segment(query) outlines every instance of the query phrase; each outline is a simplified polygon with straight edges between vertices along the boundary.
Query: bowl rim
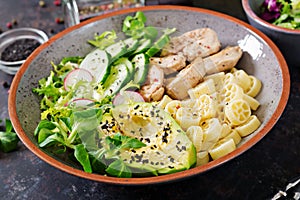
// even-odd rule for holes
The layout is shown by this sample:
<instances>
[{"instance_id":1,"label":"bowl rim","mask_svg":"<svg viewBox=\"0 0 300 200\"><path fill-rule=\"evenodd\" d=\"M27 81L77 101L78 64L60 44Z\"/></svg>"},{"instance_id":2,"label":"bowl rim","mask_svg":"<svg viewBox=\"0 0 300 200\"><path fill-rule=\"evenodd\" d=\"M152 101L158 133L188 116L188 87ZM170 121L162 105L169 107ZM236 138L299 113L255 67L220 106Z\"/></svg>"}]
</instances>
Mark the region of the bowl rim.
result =
<instances>
[{"instance_id":1,"label":"bowl rim","mask_svg":"<svg viewBox=\"0 0 300 200\"><path fill-rule=\"evenodd\" d=\"M28 58L14 77L10 90L8 102L8 110L14 128L24 145L36 155L47 163L65 172L82 178L115 185L145 185L172 182L188 178L210 170L221 165L222 164L231 160L246 151L264 137L273 127L283 112L288 100L290 89L290 77L288 68L285 59L276 45L264 34L247 23L228 15L207 9L183 6L167 5L158 5L154 6L149 6L125 9L102 15L92 18L77 25L68 28L54 36L35 50ZM218 159L201 166L196 167L183 171L171 174L153 177L133 178L122 178L112 177L91 173L87 173L80 169L76 169L57 160L47 154L37 146L33 144L27 136L20 123L16 110L16 96L20 80L32 61L42 50L61 37L87 24L110 17L122 14L127 14L139 11L154 11L156 10L165 10L184 11L197 12L212 15L216 17L222 18L238 24L248 29L259 36L270 46L277 58L282 72L283 86L282 95L277 106L277 108L270 119L260 131L250 139L234 151Z\"/></svg>"},{"instance_id":2,"label":"bowl rim","mask_svg":"<svg viewBox=\"0 0 300 200\"><path fill-rule=\"evenodd\" d=\"M48 41L49 38L45 32L41 30L35 28L27 27L23 27L21 28L17 28L10 30L3 32L5 33L0 34L0 39L8 36L15 33L23 33L29 32L37 34L36 36L29 37L28 38L29 34L21 34L17 37L21 37L22 35L22 39L29 38L37 40L37 38L40 38L42 42L41 44L47 41ZM20 66L24 63L26 59L24 60L20 60L11 62L9 61L5 61L0 59L0 64L4 65L5 66ZM10 43L14 41L18 40L18 38L14 38L9 41Z\"/></svg>"},{"instance_id":3,"label":"bowl rim","mask_svg":"<svg viewBox=\"0 0 300 200\"><path fill-rule=\"evenodd\" d=\"M278 26L264 20L257 15L251 8L249 2L251 0L242 0L242 6L246 14L246 15L259 24L264 27L268 29L274 30L275 31L284 33L289 34L300 34L300 30L298 29L290 29Z\"/></svg>"}]
</instances>

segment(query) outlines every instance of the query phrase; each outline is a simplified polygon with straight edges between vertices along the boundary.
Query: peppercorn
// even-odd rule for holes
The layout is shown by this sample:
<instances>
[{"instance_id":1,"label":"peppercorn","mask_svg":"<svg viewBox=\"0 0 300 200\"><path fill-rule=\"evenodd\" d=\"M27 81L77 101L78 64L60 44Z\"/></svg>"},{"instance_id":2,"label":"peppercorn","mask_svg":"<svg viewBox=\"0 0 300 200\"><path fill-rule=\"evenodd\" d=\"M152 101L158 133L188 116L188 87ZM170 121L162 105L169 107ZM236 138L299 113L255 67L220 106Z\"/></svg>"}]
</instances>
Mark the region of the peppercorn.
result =
<instances>
[{"instance_id":1,"label":"peppercorn","mask_svg":"<svg viewBox=\"0 0 300 200\"><path fill-rule=\"evenodd\" d=\"M60 0L56 0L52 3L56 6L61 6L61 1Z\"/></svg>"},{"instance_id":2,"label":"peppercorn","mask_svg":"<svg viewBox=\"0 0 300 200\"><path fill-rule=\"evenodd\" d=\"M39 6L41 7L45 7L46 5L45 1L41 0L39 2Z\"/></svg>"},{"instance_id":3,"label":"peppercorn","mask_svg":"<svg viewBox=\"0 0 300 200\"><path fill-rule=\"evenodd\" d=\"M7 22L6 25L7 28L10 29L12 28L12 23L11 22Z\"/></svg>"},{"instance_id":4,"label":"peppercorn","mask_svg":"<svg viewBox=\"0 0 300 200\"><path fill-rule=\"evenodd\" d=\"M17 25L18 23L16 19L13 19L12 22L13 25Z\"/></svg>"},{"instance_id":5,"label":"peppercorn","mask_svg":"<svg viewBox=\"0 0 300 200\"><path fill-rule=\"evenodd\" d=\"M64 21L62 18L58 17L56 19L55 17L55 21L57 24L61 24L65 22Z\"/></svg>"}]
</instances>

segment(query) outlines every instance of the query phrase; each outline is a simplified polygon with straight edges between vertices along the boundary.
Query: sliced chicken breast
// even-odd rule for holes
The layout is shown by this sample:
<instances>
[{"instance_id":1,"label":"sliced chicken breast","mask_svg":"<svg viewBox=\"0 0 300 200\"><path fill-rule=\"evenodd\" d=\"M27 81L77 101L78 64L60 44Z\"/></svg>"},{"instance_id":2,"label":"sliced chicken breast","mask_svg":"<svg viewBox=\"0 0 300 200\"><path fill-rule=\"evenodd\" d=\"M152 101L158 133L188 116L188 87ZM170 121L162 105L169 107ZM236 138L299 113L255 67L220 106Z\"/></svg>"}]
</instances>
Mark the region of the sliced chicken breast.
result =
<instances>
[{"instance_id":1,"label":"sliced chicken breast","mask_svg":"<svg viewBox=\"0 0 300 200\"><path fill-rule=\"evenodd\" d=\"M229 70L233 68L237 63L242 56L242 52L243 53L240 47L239 46L235 46L233 47L227 47L219 52L215 54L204 59L204 63L205 69L207 75L220 72Z\"/></svg>"},{"instance_id":2,"label":"sliced chicken breast","mask_svg":"<svg viewBox=\"0 0 300 200\"><path fill-rule=\"evenodd\" d=\"M220 42L215 31L209 28L200 28L202 29L198 29L191 31L187 32L180 36L171 38L171 39L168 45L162 50L162 54L160 55L165 56L175 54L179 54L181 53L186 57L187 61L191 62L197 58L197 57L201 57L203 58L215 53L218 52L221 46Z\"/></svg>"},{"instance_id":3,"label":"sliced chicken breast","mask_svg":"<svg viewBox=\"0 0 300 200\"><path fill-rule=\"evenodd\" d=\"M165 90L163 86L164 82L164 74L163 70L159 67L155 65L150 65L149 68L147 79L145 83L141 88L139 91L139 92L143 97L145 100L146 101L150 102L151 101L157 101L161 100L164 94Z\"/></svg>"},{"instance_id":4,"label":"sliced chicken breast","mask_svg":"<svg viewBox=\"0 0 300 200\"><path fill-rule=\"evenodd\" d=\"M192 88L196 86L199 82L203 81L203 77L205 76L205 69L203 59L199 57L196 59L190 64L185 68L178 73L174 79L170 81L166 87L166 92L171 98L176 99L182 100L188 97L188 95L187 91Z\"/></svg>"},{"instance_id":5,"label":"sliced chicken breast","mask_svg":"<svg viewBox=\"0 0 300 200\"><path fill-rule=\"evenodd\" d=\"M163 57L151 57L150 60L150 65L155 65L161 68L167 76L168 75L177 72L184 68L186 65L186 58L181 54L177 55L170 55Z\"/></svg>"}]
</instances>

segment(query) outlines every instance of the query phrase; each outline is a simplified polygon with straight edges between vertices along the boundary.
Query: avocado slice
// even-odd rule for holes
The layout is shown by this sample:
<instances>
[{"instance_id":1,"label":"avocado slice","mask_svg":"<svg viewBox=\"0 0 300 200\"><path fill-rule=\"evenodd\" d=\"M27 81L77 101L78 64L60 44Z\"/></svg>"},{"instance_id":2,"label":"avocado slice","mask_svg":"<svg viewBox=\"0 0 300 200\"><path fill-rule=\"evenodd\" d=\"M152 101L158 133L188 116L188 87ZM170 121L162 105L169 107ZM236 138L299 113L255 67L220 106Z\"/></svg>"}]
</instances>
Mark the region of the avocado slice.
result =
<instances>
[{"instance_id":1,"label":"avocado slice","mask_svg":"<svg viewBox=\"0 0 300 200\"><path fill-rule=\"evenodd\" d=\"M188 169L196 165L196 151L194 146L185 133L172 117L162 109L150 103L139 102L138 103L118 105L112 109L112 114L118 125L120 131L125 135L138 139L147 145L137 149L123 149L119 155L126 165L132 168L132 173L149 172L155 175L162 174L168 174Z\"/></svg>"}]
</instances>

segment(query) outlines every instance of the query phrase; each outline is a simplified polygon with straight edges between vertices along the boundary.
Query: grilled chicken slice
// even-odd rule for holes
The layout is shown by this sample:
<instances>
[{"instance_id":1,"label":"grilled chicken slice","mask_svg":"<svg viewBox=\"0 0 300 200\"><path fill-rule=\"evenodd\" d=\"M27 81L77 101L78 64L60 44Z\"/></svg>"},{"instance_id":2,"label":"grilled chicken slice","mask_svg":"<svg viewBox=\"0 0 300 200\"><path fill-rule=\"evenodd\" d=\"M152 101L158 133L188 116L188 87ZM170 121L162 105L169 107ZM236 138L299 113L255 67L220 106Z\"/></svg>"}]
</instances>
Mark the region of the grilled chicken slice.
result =
<instances>
[{"instance_id":1,"label":"grilled chicken slice","mask_svg":"<svg viewBox=\"0 0 300 200\"><path fill-rule=\"evenodd\" d=\"M146 101L150 102L151 101L157 101L161 100L164 94L165 90L163 86L164 80L164 74L163 70L159 67L155 65L150 65L146 82L145 83L138 92L142 95L145 100Z\"/></svg>"},{"instance_id":2,"label":"grilled chicken slice","mask_svg":"<svg viewBox=\"0 0 300 200\"><path fill-rule=\"evenodd\" d=\"M242 55L242 51L240 47L239 46L236 46L232 47L227 47L219 52L215 54L204 59L204 63L206 74L207 75L224 71L231 69L235 66L241 57Z\"/></svg>"},{"instance_id":3,"label":"grilled chicken slice","mask_svg":"<svg viewBox=\"0 0 300 200\"><path fill-rule=\"evenodd\" d=\"M205 69L203 59L199 57L196 59L190 64L185 68L178 73L174 79L170 81L166 87L166 92L171 98L176 99L182 100L188 97L188 95L187 91L192 88L196 86L199 82L203 81L203 77L205 76Z\"/></svg>"},{"instance_id":4,"label":"grilled chicken slice","mask_svg":"<svg viewBox=\"0 0 300 200\"><path fill-rule=\"evenodd\" d=\"M182 55L169 55L165 57L151 57L150 60L150 65L155 65L161 68L163 68L162 69L166 75L173 74L171 73L177 72L184 68L186 65L186 58Z\"/></svg>"},{"instance_id":5,"label":"grilled chicken slice","mask_svg":"<svg viewBox=\"0 0 300 200\"><path fill-rule=\"evenodd\" d=\"M198 57L202 57L203 58L215 53L219 51L221 46L220 42L215 31L209 28L200 28L202 29L198 29L191 31L187 32L180 36L171 38L169 44L162 50L162 54L160 55L165 56L175 54L179 54L181 53L186 57L187 61L191 62Z\"/></svg>"}]
</instances>

